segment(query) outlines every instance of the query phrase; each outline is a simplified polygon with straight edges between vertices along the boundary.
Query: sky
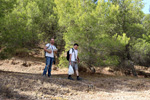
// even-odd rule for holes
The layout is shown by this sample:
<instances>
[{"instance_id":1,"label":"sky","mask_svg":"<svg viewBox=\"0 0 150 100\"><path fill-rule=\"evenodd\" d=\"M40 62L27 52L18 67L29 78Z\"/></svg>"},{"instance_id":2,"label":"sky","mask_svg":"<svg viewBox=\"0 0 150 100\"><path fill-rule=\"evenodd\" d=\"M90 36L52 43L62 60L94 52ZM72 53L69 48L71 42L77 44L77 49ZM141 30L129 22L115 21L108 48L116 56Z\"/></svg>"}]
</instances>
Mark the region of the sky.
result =
<instances>
[{"instance_id":1,"label":"sky","mask_svg":"<svg viewBox=\"0 0 150 100\"><path fill-rule=\"evenodd\" d=\"M144 9L143 7L143 12L146 14L150 14L150 0L143 0L143 1L145 5Z\"/></svg>"}]
</instances>

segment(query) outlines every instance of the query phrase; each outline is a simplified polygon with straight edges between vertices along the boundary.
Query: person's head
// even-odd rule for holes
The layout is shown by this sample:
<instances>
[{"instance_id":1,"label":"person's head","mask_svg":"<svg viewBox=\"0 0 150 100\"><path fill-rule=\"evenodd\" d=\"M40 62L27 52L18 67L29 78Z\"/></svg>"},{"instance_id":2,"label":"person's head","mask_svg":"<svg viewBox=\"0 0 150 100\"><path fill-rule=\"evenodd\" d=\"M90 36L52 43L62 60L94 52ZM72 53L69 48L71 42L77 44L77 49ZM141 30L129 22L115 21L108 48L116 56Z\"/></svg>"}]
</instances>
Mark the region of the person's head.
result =
<instances>
[{"instance_id":1,"label":"person's head","mask_svg":"<svg viewBox=\"0 0 150 100\"><path fill-rule=\"evenodd\" d=\"M51 38L50 43L53 44L54 44L54 38Z\"/></svg>"},{"instance_id":2,"label":"person's head","mask_svg":"<svg viewBox=\"0 0 150 100\"><path fill-rule=\"evenodd\" d=\"M77 49L79 45L76 43L74 45L74 49Z\"/></svg>"}]
</instances>

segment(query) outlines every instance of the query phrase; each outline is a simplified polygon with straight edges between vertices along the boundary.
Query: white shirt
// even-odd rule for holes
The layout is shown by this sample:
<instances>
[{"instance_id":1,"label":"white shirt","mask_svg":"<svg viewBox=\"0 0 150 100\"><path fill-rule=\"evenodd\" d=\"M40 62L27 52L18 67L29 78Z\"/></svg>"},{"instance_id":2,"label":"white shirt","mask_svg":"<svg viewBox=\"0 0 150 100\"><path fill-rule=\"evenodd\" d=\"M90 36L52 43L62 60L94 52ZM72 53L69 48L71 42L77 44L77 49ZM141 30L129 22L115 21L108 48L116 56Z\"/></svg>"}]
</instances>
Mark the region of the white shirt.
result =
<instances>
[{"instance_id":1,"label":"white shirt","mask_svg":"<svg viewBox=\"0 0 150 100\"><path fill-rule=\"evenodd\" d=\"M69 52L69 54L73 55L71 57L71 61L76 61L74 60L77 59L78 54L78 50L77 50L73 48L74 50L72 52L72 47ZM76 57L77 58L75 58L75 57Z\"/></svg>"},{"instance_id":2,"label":"white shirt","mask_svg":"<svg viewBox=\"0 0 150 100\"><path fill-rule=\"evenodd\" d=\"M45 45L47 46L45 47L49 47L46 49L51 49L53 51L50 53L46 52L46 56L49 57L55 58L54 57L54 50L57 49L55 46L49 43Z\"/></svg>"}]
</instances>

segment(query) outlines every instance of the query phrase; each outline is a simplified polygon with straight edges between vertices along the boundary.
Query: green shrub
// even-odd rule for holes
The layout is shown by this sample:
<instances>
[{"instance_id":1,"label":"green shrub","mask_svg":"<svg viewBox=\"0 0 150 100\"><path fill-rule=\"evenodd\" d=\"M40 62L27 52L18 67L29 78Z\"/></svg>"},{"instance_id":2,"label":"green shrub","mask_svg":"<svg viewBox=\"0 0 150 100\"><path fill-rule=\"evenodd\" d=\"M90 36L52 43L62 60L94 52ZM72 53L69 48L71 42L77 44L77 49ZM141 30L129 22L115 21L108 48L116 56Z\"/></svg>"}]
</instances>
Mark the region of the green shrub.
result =
<instances>
[{"instance_id":1,"label":"green shrub","mask_svg":"<svg viewBox=\"0 0 150 100\"><path fill-rule=\"evenodd\" d=\"M11 58L12 56L13 54L14 56L14 49L10 48L7 48L3 49L0 53L0 59L4 60L5 59Z\"/></svg>"},{"instance_id":2,"label":"green shrub","mask_svg":"<svg viewBox=\"0 0 150 100\"><path fill-rule=\"evenodd\" d=\"M139 39L132 44L131 52L130 53L133 61L137 64L145 66L149 66L150 64L149 60L150 62L150 43L143 39Z\"/></svg>"},{"instance_id":3,"label":"green shrub","mask_svg":"<svg viewBox=\"0 0 150 100\"><path fill-rule=\"evenodd\" d=\"M64 56L65 52L63 52L61 56L59 58L59 62L58 66L59 68L63 68L68 67L69 63L67 60L65 54Z\"/></svg>"},{"instance_id":4,"label":"green shrub","mask_svg":"<svg viewBox=\"0 0 150 100\"><path fill-rule=\"evenodd\" d=\"M12 57L13 56L25 57L28 56L29 52L30 51L26 48L7 48L3 49L0 53L0 59L7 59Z\"/></svg>"}]
</instances>

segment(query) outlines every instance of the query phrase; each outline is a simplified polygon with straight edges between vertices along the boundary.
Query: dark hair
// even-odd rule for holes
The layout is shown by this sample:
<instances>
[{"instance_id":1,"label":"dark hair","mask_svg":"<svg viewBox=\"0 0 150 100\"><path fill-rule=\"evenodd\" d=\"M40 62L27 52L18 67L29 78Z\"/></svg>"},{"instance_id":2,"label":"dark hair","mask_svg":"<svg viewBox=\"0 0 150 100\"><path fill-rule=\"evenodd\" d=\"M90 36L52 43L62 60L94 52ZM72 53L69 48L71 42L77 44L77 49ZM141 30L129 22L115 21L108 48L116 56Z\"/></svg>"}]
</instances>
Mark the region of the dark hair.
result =
<instances>
[{"instance_id":1,"label":"dark hair","mask_svg":"<svg viewBox=\"0 0 150 100\"><path fill-rule=\"evenodd\" d=\"M76 42L74 45L75 47L76 45L79 46Z\"/></svg>"}]
</instances>

